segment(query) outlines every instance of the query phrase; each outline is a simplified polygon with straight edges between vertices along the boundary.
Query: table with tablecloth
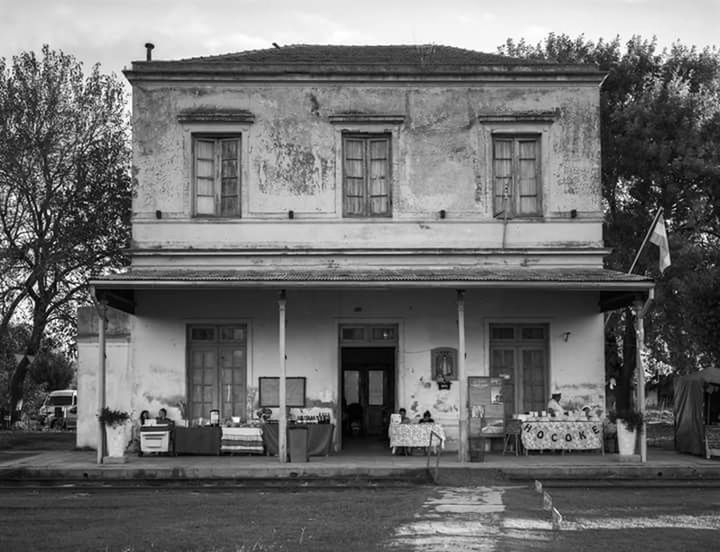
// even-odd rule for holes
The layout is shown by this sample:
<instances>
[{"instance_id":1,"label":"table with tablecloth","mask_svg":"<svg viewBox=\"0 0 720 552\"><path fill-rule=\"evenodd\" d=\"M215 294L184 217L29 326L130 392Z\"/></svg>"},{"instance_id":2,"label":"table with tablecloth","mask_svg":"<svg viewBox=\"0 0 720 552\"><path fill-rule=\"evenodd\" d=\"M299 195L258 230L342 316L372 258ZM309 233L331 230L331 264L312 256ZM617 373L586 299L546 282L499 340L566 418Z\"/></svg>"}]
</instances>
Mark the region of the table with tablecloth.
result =
<instances>
[{"instance_id":1,"label":"table with tablecloth","mask_svg":"<svg viewBox=\"0 0 720 552\"><path fill-rule=\"evenodd\" d=\"M216 455L220 455L220 448L222 432L221 428L217 426L207 426L190 428L182 427L176 427L174 430L174 450L176 454Z\"/></svg>"},{"instance_id":2,"label":"table with tablecloth","mask_svg":"<svg viewBox=\"0 0 720 552\"><path fill-rule=\"evenodd\" d=\"M393 454L395 453L397 447L428 447L430 443L431 432L436 434L433 438L433 447L439 446L440 448L444 448L445 438L445 433L443 428L440 424L422 423L415 424L391 423L388 430L388 433Z\"/></svg>"},{"instance_id":3,"label":"table with tablecloth","mask_svg":"<svg viewBox=\"0 0 720 552\"><path fill-rule=\"evenodd\" d=\"M303 428L307 429L307 452L308 456L326 456L330 454L333 440L334 424L288 424L288 429L297 428ZM262 436L267 455L278 455L278 423L265 423L262 429Z\"/></svg>"},{"instance_id":4,"label":"table with tablecloth","mask_svg":"<svg viewBox=\"0 0 720 552\"><path fill-rule=\"evenodd\" d=\"M261 427L251 426L246 427L222 427L221 453L235 453L258 454L264 454L263 433Z\"/></svg>"},{"instance_id":5,"label":"table with tablecloth","mask_svg":"<svg viewBox=\"0 0 720 552\"><path fill-rule=\"evenodd\" d=\"M583 450L593 450L597 449L603 452L603 426L601 421L591 420L523 420L521 424L521 436L522 444L527 454L527 450L558 450L562 451Z\"/></svg>"}]
</instances>

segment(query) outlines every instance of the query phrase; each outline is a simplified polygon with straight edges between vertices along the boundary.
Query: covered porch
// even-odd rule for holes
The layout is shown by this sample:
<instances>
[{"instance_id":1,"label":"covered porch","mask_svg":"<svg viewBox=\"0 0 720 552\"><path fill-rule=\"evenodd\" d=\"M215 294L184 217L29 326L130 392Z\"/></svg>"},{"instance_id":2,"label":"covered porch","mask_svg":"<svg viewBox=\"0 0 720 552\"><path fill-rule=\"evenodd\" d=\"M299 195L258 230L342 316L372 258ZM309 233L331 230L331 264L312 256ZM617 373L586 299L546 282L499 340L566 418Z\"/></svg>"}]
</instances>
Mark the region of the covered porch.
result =
<instances>
[{"instance_id":1,"label":"covered porch","mask_svg":"<svg viewBox=\"0 0 720 552\"><path fill-rule=\"evenodd\" d=\"M412 269L253 271L137 271L93 281L98 302L98 347L94 386L97 400L88 413L108 403L108 388L113 403L135 411L154 398L147 389L158 385L161 375L166 388L155 393L193 403L192 346L191 330L196 327L234 325L245 329L243 377L237 392L253 397L240 406L242 422L249 422L260 406L257 385L260 377L279 378L277 408L271 408L278 423L278 456L271 459L283 463L287 460L288 397L284 394L288 377L306 377L309 404L330 409L336 429L335 453L353 449L345 434L343 398L347 395L345 350L355 349L355 362L371 349L378 353L370 362L377 363L387 347L392 368L385 380L383 405L393 411L407 405L421 411L428 405L446 430L450 454L461 464L470 461L468 417L468 376L489 376L493 370L491 335L494 328L530 325L544 328L544 368L537 401L545 401L552 383L567 383L569 388L590 379L585 395L604 399L604 367L602 363L602 311L645 301L654 283L647 278L604 270L555 268L534 268ZM108 373L105 322L108 307L133 315L126 373L126 383ZM442 390L431 369L431 354L434 349L454 349L457 357L448 388ZM391 329L395 336L384 347L372 339L351 348L352 332L342 333L357 327ZM580 370L572 363L589 350L593 355ZM95 421L97 439L102 442L104 433ZM103 462L102 447L98 447L97 462ZM524 400L519 381L516 399ZM397 461L417 462L412 457Z\"/></svg>"}]
</instances>

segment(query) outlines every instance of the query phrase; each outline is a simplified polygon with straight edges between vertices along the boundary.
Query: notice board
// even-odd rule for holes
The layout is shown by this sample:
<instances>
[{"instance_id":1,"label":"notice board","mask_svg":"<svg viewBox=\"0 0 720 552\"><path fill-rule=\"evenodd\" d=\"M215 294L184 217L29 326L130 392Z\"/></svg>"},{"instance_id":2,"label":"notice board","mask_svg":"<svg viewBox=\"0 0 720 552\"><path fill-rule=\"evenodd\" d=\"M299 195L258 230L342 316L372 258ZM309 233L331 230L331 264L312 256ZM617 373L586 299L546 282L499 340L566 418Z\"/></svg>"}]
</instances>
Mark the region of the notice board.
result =
<instances>
[{"instance_id":1,"label":"notice board","mask_svg":"<svg viewBox=\"0 0 720 552\"><path fill-rule=\"evenodd\" d=\"M504 434L505 410L504 392L505 388L503 378L480 376L468 377L468 402L470 421L470 434Z\"/></svg>"},{"instance_id":2,"label":"notice board","mask_svg":"<svg viewBox=\"0 0 720 552\"><path fill-rule=\"evenodd\" d=\"M259 377L259 407L279 407L279 377ZM306 381L306 377L286 377L286 402L288 407L301 408L305 408Z\"/></svg>"}]
</instances>

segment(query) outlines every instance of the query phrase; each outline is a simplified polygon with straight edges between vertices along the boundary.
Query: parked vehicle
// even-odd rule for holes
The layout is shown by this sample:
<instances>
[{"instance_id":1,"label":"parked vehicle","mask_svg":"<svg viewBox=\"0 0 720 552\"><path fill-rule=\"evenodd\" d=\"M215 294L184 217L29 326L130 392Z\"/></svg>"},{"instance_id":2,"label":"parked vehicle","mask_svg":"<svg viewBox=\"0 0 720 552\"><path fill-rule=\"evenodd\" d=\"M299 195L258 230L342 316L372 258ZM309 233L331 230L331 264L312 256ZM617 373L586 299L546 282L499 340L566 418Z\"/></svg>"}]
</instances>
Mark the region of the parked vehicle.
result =
<instances>
[{"instance_id":1,"label":"parked vehicle","mask_svg":"<svg viewBox=\"0 0 720 552\"><path fill-rule=\"evenodd\" d=\"M75 429L77 424L77 391L72 389L53 391L49 393L39 410L39 415L41 423L45 426L50 428L65 429Z\"/></svg>"}]
</instances>

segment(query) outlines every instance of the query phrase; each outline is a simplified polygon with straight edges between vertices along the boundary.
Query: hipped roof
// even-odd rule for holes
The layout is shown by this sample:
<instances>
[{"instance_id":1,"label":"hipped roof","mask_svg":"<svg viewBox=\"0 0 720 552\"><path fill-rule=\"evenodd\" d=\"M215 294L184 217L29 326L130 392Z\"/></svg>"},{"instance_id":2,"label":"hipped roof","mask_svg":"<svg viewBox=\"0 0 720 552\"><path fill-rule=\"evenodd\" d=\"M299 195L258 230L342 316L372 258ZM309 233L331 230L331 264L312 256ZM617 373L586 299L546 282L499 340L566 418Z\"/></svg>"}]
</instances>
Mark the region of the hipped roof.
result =
<instances>
[{"instance_id":1,"label":"hipped roof","mask_svg":"<svg viewBox=\"0 0 720 552\"><path fill-rule=\"evenodd\" d=\"M190 78L194 75L262 75L275 77L305 75L317 77L328 76L433 76L451 75L468 76L485 74L548 75L574 75L583 79L600 82L604 75L594 64L561 64L554 61L519 58L442 45L322 45L298 44L293 45L208 56L169 60L133 61L132 70L124 71L129 80L154 77L179 78Z\"/></svg>"}]
</instances>

